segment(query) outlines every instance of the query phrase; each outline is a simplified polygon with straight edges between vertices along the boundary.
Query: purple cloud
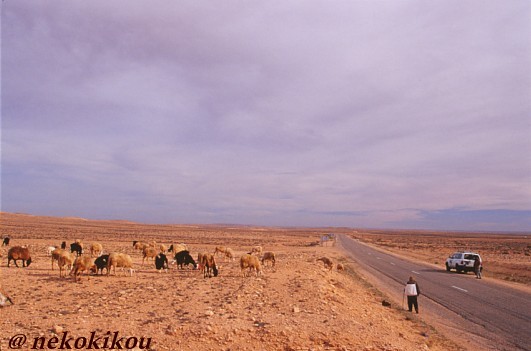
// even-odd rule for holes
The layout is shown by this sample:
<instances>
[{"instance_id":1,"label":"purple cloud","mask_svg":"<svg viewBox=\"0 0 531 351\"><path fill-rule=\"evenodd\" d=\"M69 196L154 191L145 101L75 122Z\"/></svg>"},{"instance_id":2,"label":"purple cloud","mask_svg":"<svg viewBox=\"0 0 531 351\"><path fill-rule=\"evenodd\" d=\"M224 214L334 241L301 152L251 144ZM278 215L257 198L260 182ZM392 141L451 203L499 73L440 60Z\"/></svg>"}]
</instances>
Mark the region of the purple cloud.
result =
<instances>
[{"instance_id":1,"label":"purple cloud","mask_svg":"<svg viewBox=\"0 0 531 351\"><path fill-rule=\"evenodd\" d=\"M193 3L163 3L155 5L144 1L92 1L88 2L7 0L2 3L2 211L55 215L73 215L97 218L120 218L152 222L254 223L258 224L483 229L488 222L492 230L531 230L525 214L531 209L530 175L531 90L529 1L506 3L423 1L368 3L274 2L250 4L226 1L223 6ZM494 215L491 223L480 215L453 218L456 209Z\"/></svg>"}]
</instances>

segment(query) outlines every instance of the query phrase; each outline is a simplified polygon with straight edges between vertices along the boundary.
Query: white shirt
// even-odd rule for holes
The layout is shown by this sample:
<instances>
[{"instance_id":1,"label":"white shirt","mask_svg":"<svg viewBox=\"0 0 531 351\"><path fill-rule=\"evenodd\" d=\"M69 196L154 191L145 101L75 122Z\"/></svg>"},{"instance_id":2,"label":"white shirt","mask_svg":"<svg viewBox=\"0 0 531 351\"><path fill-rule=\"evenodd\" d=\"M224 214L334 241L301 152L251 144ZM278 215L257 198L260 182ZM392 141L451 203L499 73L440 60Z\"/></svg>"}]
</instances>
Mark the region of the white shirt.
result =
<instances>
[{"instance_id":1,"label":"white shirt","mask_svg":"<svg viewBox=\"0 0 531 351\"><path fill-rule=\"evenodd\" d=\"M419 295L417 293L416 284L414 283L408 283L405 288L405 292L407 296L415 296Z\"/></svg>"}]
</instances>

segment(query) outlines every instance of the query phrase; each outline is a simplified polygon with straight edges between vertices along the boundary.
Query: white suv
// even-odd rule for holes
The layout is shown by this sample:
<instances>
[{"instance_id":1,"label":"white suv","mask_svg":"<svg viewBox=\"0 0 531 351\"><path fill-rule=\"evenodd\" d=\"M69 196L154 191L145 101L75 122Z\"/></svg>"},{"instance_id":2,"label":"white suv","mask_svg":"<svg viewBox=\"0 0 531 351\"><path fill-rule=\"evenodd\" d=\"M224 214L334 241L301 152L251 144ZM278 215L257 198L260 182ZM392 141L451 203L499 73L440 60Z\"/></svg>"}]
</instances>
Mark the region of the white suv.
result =
<instances>
[{"instance_id":1,"label":"white suv","mask_svg":"<svg viewBox=\"0 0 531 351\"><path fill-rule=\"evenodd\" d=\"M474 263L477 256L479 259L481 265L482 261L480 255L476 253L468 252L456 252L448 257L446 261L446 270L449 271L454 268L458 273L463 272L474 272ZM482 266L480 266L480 270L482 270Z\"/></svg>"}]
</instances>

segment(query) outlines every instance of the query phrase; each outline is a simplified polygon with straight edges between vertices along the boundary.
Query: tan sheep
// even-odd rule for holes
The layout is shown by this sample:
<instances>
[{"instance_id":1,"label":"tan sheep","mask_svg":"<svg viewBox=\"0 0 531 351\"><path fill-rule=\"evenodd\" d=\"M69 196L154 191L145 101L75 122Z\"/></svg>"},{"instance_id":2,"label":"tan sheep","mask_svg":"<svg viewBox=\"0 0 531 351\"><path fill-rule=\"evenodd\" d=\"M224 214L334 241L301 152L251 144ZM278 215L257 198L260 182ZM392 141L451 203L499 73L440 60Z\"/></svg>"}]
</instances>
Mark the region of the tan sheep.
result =
<instances>
[{"instance_id":1,"label":"tan sheep","mask_svg":"<svg viewBox=\"0 0 531 351\"><path fill-rule=\"evenodd\" d=\"M168 250L170 252L174 252L172 253L176 254L182 251L189 251L188 247L186 244L182 243L178 244L171 244Z\"/></svg>"},{"instance_id":2,"label":"tan sheep","mask_svg":"<svg viewBox=\"0 0 531 351\"><path fill-rule=\"evenodd\" d=\"M51 267L53 271L54 269L54 261L58 261L59 257L64 253L67 253L67 251L59 248L57 248L51 252Z\"/></svg>"},{"instance_id":3,"label":"tan sheep","mask_svg":"<svg viewBox=\"0 0 531 351\"><path fill-rule=\"evenodd\" d=\"M155 258L159 253L157 249L153 247L145 247L143 251L142 266L144 265L144 261L151 258L153 261L154 263Z\"/></svg>"},{"instance_id":4,"label":"tan sheep","mask_svg":"<svg viewBox=\"0 0 531 351\"><path fill-rule=\"evenodd\" d=\"M134 249L137 250L142 251L146 248L150 246L148 243L140 241L134 241L133 244Z\"/></svg>"},{"instance_id":5,"label":"tan sheep","mask_svg":"<svg viewBox=\"0 0 531 351\"><path fill-rule=\"evenodd\" d=\"M96 266L94 262L94 258L87 256L79 256L74 261L72 269L70 273L74 275L74 281L77 281L79 275L79 280L81 280L80 274L85 271L87 276L87 279L90 279L89 275L91 271L96 272L97 270ZM58 259L61 260L61 257Z\"/></svg>"},{"instance_id":6,"label":"tan sheep","mask_svg":"<svg viewBox=\"0 0 531 351\"><path fill-rule=\"evenodd\" d=\"M250 254L244 254L240 259L240 264L241 272L242 276L246 277L245 269L247 269L248 267L249 273L254 270L257 276L262 273L261 265L259 260L258 257Z\"/></svg>"},{"instance_id":7,"label":"tan sheep","mask_svg":"<svg viewBox=\"0 0 531 351\"><path fill-rule=\"evenodd\" d=\"M224 256L226 251L226 247L220 246L218 246L215 248L214 255L221 256L219 255Z\"/></svg>"},{"instance_id":8,"label":"tan sheep","mask_svg":"<svg viewBox=\"0 0 531 351\"><path fill-rule=\"evenodd\" d=\"M6 306L8 302L13 305L14 303L4 290L0 287L0 307Z\"/></svg>"},{"instance_id":9,"label":"tan sheep","mask_svg":"<svg viewBox=\"0 0 531 351\"><path fill-rule=\"evenodd\" d=\"M130 276L132 276L134 271L133 266L133 262L131 256L121 253L111 253L108 260L107 267L107 275L109 275L112 268L113 266L114 268L114 273L116 276L116 267L121 267L125 275L125 269L128 268L129 270Z\"/></svg>"},{"instance_id":10,"label":"tan sheep","mask_svg":"<svg viewBox=\"0 0 531 351\"><path fill-rule=\"evenodd\" d=\"M230 248L226 248L225 251L224 256L226 260L228 259L230 261L234 261L234 253L232 249Z\"/></svg>"},{"instance_id":11,"label":"tan sheep","mask_svg":"<svg viewBox=\"0 0 531 351\"><path fill-rule=\"evenodd\" d=\"M91 257L99 257L103 252L103 247L101 243L95 242L94 244L93 242L90 249L91 253Z\"/></svg>"},{"instance_id":12,"label":"tan sheep","mask_svg":"<svg viewBox=\"0 0 531 351\"><path fill-rule=\"evenodd\" d=\"M260 255L262 252L263 251L262 246L256 246L252 247L250 254L251 252L251 254L255 254Z\"/></svg>"},{"instance_id":13,"label":"tan sheep","mask_svg":"<svg viewBox=\"0 0 531 351\"><path fill-rule=\"evenodd\" d=\"M207 254L199 252L197 258L198 269L199 269L202 274L204 272L203 263L203 257Z\"/></svg>"},{"instance_id":14,"label":"tan sheep","mask_svg":"<svg viewBox=\"0 0 531 351\"><path fill-rule=\"evenodd\" d=\"M66 269L70 269L71 270L72 265L76 258L74 254L63 250L64 251L60 253L57 258L57 262L60 272L60 277L63 277L63 270L64 272L64 276L66 279Z\"/></svg>"},{"instance_id":15,"label":"tan sheep","mask_svg":"<svg viewBox=\"0 0 531 351\"><path fill-rule=\"evenodd\" d=\"M325 267L326 268L330 271L332 270L334 266L332 261L328 258L326 257L322 257L316 260L318 261L322 261Z\"/></svg>"},{"instance_id":16,"label":"tan sheep","mask_svg":"<svg viewBox=\"0 0 531 351\"><path fill-rule=\"evenodd\" d=\"M261 262L263 266L266 261L267 261L271 262L273 267L275 266L276 262L276 260L275 253L268 251L269 252L264 252L263 257L262 255Z\"/></svg>"}]
</instances>

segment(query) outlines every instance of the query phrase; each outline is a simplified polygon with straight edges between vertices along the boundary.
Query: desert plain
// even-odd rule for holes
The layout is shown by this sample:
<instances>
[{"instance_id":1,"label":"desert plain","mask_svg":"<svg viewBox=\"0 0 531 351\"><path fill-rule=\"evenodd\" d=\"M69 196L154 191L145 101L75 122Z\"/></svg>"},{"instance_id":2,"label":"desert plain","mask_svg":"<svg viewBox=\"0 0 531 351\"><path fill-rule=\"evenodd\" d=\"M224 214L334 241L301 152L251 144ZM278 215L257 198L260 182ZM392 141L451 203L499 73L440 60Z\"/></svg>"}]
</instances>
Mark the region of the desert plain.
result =
<instances>
[{"instance_id":1,"label":"desert plain","mask_svg":"<svg viewBox=\"0 0 531 351\"><path fill-rule=\"evenodd\" d=\"M171 350L464 350L460 341L435 329L420 315L411 315L393 302L390 307L381 305L386 295L375 288L339 246L319 246L321 236L330 233L349 235L367 243L403 256L443 267L446 257L454 251L470 249L483 256L485 278L528 289L531 283L531 239L525 233L513 234L364 230L357 228L284 228L218 225L152 225L121 221L109 221L35 216L24 214L0 213L1 237L10 236L10 246L27 246L32 254L32 264L26 268L7 267L7 246L0 249L0 285L3 293L10 296L14 304L0 308L0 350L7 350L12 336L23 334L28 339L21 349L28 350L52 339L70 338L83 344L83 338L100 337L97 345L102 349L112 349L109 342L103 347L104 341L116 335L122 339L121 347L126 350L125 341L145 340L129 349ZM47 248L65 241L69 244L78 239L87 247L94 242L102 243L104 252L124 252L133 257L135 272L131 278L118 270L117 275L83 275L77 283L73 277L61 278L57 267L53 270ZM219 273L218 277L206 278L197 270L190 268L179 269L173 264L167 273L159 273L151 261L142 266L142 254L133 248L133 240L152 241L163 244L186 243L194 259L198 252L213 252L216 246L231 247L237 256L234 261L218 257ZM276 265L263 267L263 274L242 276L238 258L257 245L276 254ZM319 261L319 257L329 257L335 264L331 272ZM337 271L336 263L344 264L345 270Z\"/></svg>"}]
</instances>

